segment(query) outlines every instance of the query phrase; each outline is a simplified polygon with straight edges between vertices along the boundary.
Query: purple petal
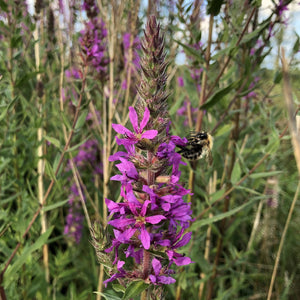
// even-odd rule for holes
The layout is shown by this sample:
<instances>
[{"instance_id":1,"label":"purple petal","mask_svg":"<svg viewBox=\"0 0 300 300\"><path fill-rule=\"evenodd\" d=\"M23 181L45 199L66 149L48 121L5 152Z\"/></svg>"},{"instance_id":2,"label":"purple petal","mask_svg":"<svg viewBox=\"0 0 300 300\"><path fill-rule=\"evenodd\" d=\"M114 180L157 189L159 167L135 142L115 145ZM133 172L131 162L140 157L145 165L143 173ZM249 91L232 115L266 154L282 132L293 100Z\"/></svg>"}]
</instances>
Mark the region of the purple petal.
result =
<instances>
[{"instance_id":1,"label":"purple petal","mask_svg":"<svg viewBox=\"0 0 300 300\"><path fill-rule=\"evenodd\" d=\"M152 275L149 275L149 278L151 282L155 284L156 282L156 276Z\"/></svg>"},{"instance_id":2,"label":"purple petal","mask_svg":"<svg viewBox=\"0 0 300 300\"><path fill-rule=\"evenodd\" d=\"M143 205L141 210L141 214L140 212L141 216L143 216L144 217L146 213L148 204L152 201L148 200L146 200Z\"/></svg>"},{"instance_id":3,"label":"purple petal","mask_svg":"<svg viewBox=\"0 0 300 300\"><path fill-rule=\"evenodd\" d=\"M119 171L123 173L128 170L132 167L132 163L128 161L123 159L124 158L120 158L121 162L121 163L115 165L118 169Z\"/></svg>"},{"instance_id":4,"label":"purple petal","mask_svg":"<svg viewBox=\"0 0 300 300\"><path fill-rule=\"evenodd\" d=\"M175 195L164 195L166 196L162 196L161 199L165 201L170 203L174 203L178 200L181 199L181 196Z\"/></svg>"},{"instance_id":5,"label":"purple petal","mask_svg":"<svg viewBox=\"0 0 300 300\"><path fill-rule=\"evenodd\" d=\"M125 263L124 261L119 260L117 264L117 268L120 272L120 270L123 266Z\"/></svg>"},{"instance_id":6,"label":"purple petal","mask_svg":"<svg viewBox=\"0 0 300 300\"><path fill-rule=\"evenodd\" d=\"M177 248L185 246L188 242L189 244L189 242L191 238L192 232L189 232L183 236L181 240L177 243L176 244L173 248Z\"/></svg>"},{"instance_id":7,"label":"purple petal","mask_svg":"<svg viewBox=\"0 0 300 300\"><path fill-rule=\"evenodd\" d=\"M108 279L103 282L103 283L105 286L106 287L107 287L107 283L111 282L118 278L123 277L124 277L124 274L116 273L118 274L115 274Z\"/></svg>"},{"instance_id":8,"label":"purple petal","mask_svg":"<svg viewBox=\"0 0 300 300\"><path fill-rule=\"evenodd\" d=\"M130 228L126 230L123 233L118 236L118 241L120 241L122 243L127 243L136 231L138 229L134 228Z\"/></svg>"},{"instance_id":9,"label":"purple petal","mask_svg":"<svg viewBox=\"0 0 300 300\"><path fill-rule=\"evenodd\" d=\"M185 146L188 142L188 140L184 137L185 138L181 138L178 136L171 136L171 140L175 145L180 146Z\"/></svg>"},{"instance_id":10,"label":"purple petal","mask_svg":"<svg viewBox=\"0 0 300 300\"><path fill-rule=\"evenodd\" d=\"M177 266L181 266L191 264L192 262L190 258L188 257L180 257L176 259L175 258L174 262Z\"/></svg>"},{"instance_id":11,"label":"purple petal","mask_svg":"<svg viewBox=\"0 0 300 300\"><path fill-rule=\"evenodd\" d=\"M131 137L124 139L120 139L117 137L116 136L116 141L118 145L124 145L125 148L133 145L139 142L139 140L134 136L132 137Z\"/></svg>"},{"instance_id":12,"label":"purple petal","mask_svg":"<svg viewBox=\"0 0 300 300\"><path fill-rule=\"evenodd\" d=\"M157 242L159 245L166 247L170 247L171 245L171 244L170 240L161 240Z\"/></svg>"},{"instance_id":13,"label":"purple petal","mask_svg":"<svg viewBox=\"0 0 300 300\"><path fill-rule=\"evenodd\" d=\"M162 220L167 218L161 215L157 215L155 216L146 217L145 219L147 223L156 224L157 224Z\"/></svg>"},{"instance_id":14,"label":"purple petal","mask_svg":"<svg viewBox=\"0 0 300 300\"><path fill-rule=\"evenodd\" d=\"M144 228L146 227L141 227L141 232L140 239L142 243L144 248L147 250L150 248L150 236L146 229Z\"/></svg>"},{"instance_id":15,"label":"purple petal","mask_svg":"<svg viewBox=\"0 0 300 300\"><path fill-rule=\"evenodd\" d=\"M161 206L163 210L167 212L168 211L169 211L171 207L170 203L162 203Z\"/></svg>"},{"instance_id":16,"label":"purple petal","mask_svg":"<svg viewBox=\"0 0 300 300\"><path fill-rule=\"evenodd\" d=\"M136 112L134 108L133 107L129 107L129 117L132 124L135 132L138 133L139 133L138 124L138 117Z\"/></svg>"},{"instance_id":17,"label":"purple petal","mask_svg":"<svg viewBox=\"0 0 300 300\"><path fill-rule=\"evenodd\" d=\"M141 136L141 139L152 139L157 136L158 132L157 130L147 130L149 131L145 131Z\"/></svg>"},{"instance_id":18,"label":"purple petal","mask_svg":"<svg viewBox=\"0 0 300 300\"><path fill-rule=\"evenodd\" d=\"M158 259L154 258L153 257L152 264L152 265L155 275L158 276L162 267L161 264L161 263Z\"/></svg>"},{"instance_id":19,"label":"purple petal","mask_svg":"<svg viewBox=\"0 0 300 300\"><path fill-rule=\"evenodd\" d=\"M136 203L131 202L127 203L129 204L129 207L131 211L135 216L139 216L139 214L136 209L137 206Z\"/></svg>"},{"instance_id":20,"label":"purple petal","mask_svg":"<svg viewBox=\"0 0 300 300\"><path fill-rule=\"evenodd\" d=\"M121 134L126 134L128 136L132 136L133 134L132 132L122 125L118 124L112 124L112 128L117 132Z\"/></svg>"},{"instance_id":21,"label":"purple petal","mask_svg":"<svg viewBox=\"0 0 300 300\"><path fill-rule=\"evenodd\" d=\"M105 198L105 202L109 210L110 211L115 210L113 211L118 211L119 209L119 205L113 201L109 199Z\"/></svg>"},{"instance_id":22,"label":"purple petal","mask_svg":"<svg viewBox=\"0 0 300 300\"><path fill-rule=\"evenodd\" d=\"M144 128L147 124L149 120L150 114L150 112L147 106L145 109L145 110L143 119L140 124L140 133L142 132Z\"/></svg>"},{"instance_id":23,"label":"purple petal","mask_svg":"<svg viewBox=\"0 0 300 300\"><path fill-rule=\"evenodd\" d=\"M116 154L110 155L108 160L111 161L121 160L120 159L120 157L128 157L128 154L127 153L122 151L117 151L119 152L114 153Z\"/></svg>"},{"instance_id":24,"label":"purple petal","mask_svg":"<svg viewBox=\"0 0 300 300\"><path fill-rule=\"evenodd\" d=\"M172 284L176 282L176 280L174 278L165 276L158 276L158 281L163 284Z\"/></svg>"},{"instance_id":25,"label":"purple petal","mask_svg":"<svg viewBox=\"0 0 300 300\"><path fill-rule=\"evenodd\" d=\"M109 224L116 228L122 229L127 226L133 223L135 223L135 219L131 218L129 219L117 219L109 221L108 224Z\"/></svg>"},{"instance_id":26,"label":"purple petal","mask_svg":"<svg viewBox=\"0 0 300 300\"><path fill-rule=\"evenodd\" d=\"M124 180L124 176L122 175L115 175L111 177L110 180L119 181L120 181Z\"/></svg>"},{"instance_id":27,"label":"purple petal","mask_svg":"<svg viewBox=\"0 0 300 300\"><path fill-rule=\"evenodd\" d=\"M140 203L136 198L133 192L132 191L128 191L127 195L126 196L126 200L127 198L130 209L132 209L136 210L136 207L140 207L141 205ZM130 205L134 205L134 209L133 206Z\"/></svg>"}]
</instances>

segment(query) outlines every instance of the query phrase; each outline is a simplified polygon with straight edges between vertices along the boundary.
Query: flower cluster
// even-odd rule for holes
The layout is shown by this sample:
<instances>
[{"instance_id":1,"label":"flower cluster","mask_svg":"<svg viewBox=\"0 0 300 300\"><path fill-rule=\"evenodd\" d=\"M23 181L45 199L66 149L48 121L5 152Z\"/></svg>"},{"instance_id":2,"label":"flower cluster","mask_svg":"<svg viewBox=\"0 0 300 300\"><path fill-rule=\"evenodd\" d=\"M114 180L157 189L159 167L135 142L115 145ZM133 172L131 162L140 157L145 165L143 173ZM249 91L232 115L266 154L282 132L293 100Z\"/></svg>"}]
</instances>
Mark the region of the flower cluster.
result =
<instances>
[{"instance_id":1,"label":"flower cluster","mask_svg":"<svg viewBox=\"0 0 300 300\"><path fill-rule=\"evenodd\" d=\"M131 41L132 35L129 33L124 33L123 36L123 41L122 45L124 52L124 66L126 70L126 73L131 75L132 79L136 77L137 73L137 69L138 71L140 67L139 61L140 63L140 59L137 51L141 49L141 45L139 37L137 36L134 38L131 46ZM122 82L121 86L124 91L128 88L127 78L125 78ZM132 47L132 52L130 56L130 50Z\"/></svg>"},{"instance_id":2,"label":"flower cluster","mask_svg":"<svg viewBox=\"0 0 300 300\"><path fill-rule=\"evenodd\" d=\"M71 186L68 204L69 204L68 214L66 218L66 223L64 231L64 234L71 238L71 240L75 240L76 243L79 243L81 239L83 226L83 222L84 218L82 214L82 210L80 202L79 193L77 187L74 182ZM98 144L97 140L88 140L80 146L78 153L73 160L79 170L82 171L87 168L92 170L93 178L96 174L101 175L103 172L101 165L99 162L99 153ZM70 170L70 164L68 164L66 171ZM72 182L71 178L68 179Z\"/></svg>"},{"instance_id":3,"label":"flower cluster","mask_svg":"<svg viewBox=\"0 0 300 300\"><path fill-rule=\"evenodd\" d=\"M68 203L69 203L68 215L66 217L66 224L64 230L64 234L68 236L72 239L78 244L80 242L82 234L83 224L83 220L84 218L81 211L81 206L79 200L78 202L79 194L79 193L75 183L71 186L71 194L70 194Z\"/></svg>"},{"instance_id":4,"label":"flower cluster","mask_svg":"<svg viewBox=\"0 0 300 300\"><path fill-rule=\"evenodd\" d=\"M86 11L89 21L85 23L85 29L80 32L81 35L79 41L81 45L82 51L87 58L89 65L96 71L97 75L100 79L104 77L107 72L107 66L109 62L107 55L107 30L104 23L101 19L97 17L98 13L98 8L94 0L85 0L82 8Z\"/></svg>"},{"instance_id":5,"label":"flower cluster","mask_svg":"<svg viewBox=\"0 0 300 300\"><path fill-rule=\"evenodd\" d=\"M174 283L175 279L169 276L175 272L169 268L173 263L178 266L186 265L191 263L191 259L179 253L178 249L188 243L191 237L191 233L185 233L190 224L192 211L189 203L184 202L184 196L190 193L180 182L180 175L179 166L183 163L180 155L176 151L176 145L185 145L188 141L179 137L170 135L169 130L170 123L167 110L165 86L167 77L165 73L166 68L163 39L155 17L151 17L146 26L145 35L142 45L144 55L141 60L142 78L138 91L140 96L139 101L135 108L129 106L129 117L132 127L132 131L119 124L112 124L113 129L123 137L116 137L117 144L124 147L126 151L120 151L109 157L109 161L120 161L116 166L120 173L110 179L121 183L121 194L123 201L118 203L106 198L106 203L112 219L107 223L112 226L114 235L111 240L111 246L104 251L108 253L113 253L113 263L116 267L109 272L111 276L105 283L118 279L123 283L129 280L141 280L158 288L163 285Z\"/></svg>"},{"instance_id":6,"label":"flower cluster","mask_svg":"<svg viewBox=\"0 0 300 300\"><path fill-rule=\"evenodd\" d=\"M183 116L185 117L183 125L186 126L188 126L189 114L191 114L192 121L195 123L197 119L197 115L198 109L193 107L191 103L191 102L187 96L185 101L184 99L183 105L177 110L177 115L179 116Z\"/></svg>"},{"instance_id":7,"label":"flower cluster","mask_svg":"<svg viewBox=\"0 0 300 300\"><path fill-rule=\"evenodd\" d=\"M136 36L133 40L132 49L133 47L133 54L132 61L135 68L138 69L139 67L139 60L140 60L137 52L141 47L140 40L138 36ZM125 65L127 65L129 61L128 60L130 45L131 34L130 33L126 33L123 35L123 39L124 55Z\"/></svg>"}]
</instances>

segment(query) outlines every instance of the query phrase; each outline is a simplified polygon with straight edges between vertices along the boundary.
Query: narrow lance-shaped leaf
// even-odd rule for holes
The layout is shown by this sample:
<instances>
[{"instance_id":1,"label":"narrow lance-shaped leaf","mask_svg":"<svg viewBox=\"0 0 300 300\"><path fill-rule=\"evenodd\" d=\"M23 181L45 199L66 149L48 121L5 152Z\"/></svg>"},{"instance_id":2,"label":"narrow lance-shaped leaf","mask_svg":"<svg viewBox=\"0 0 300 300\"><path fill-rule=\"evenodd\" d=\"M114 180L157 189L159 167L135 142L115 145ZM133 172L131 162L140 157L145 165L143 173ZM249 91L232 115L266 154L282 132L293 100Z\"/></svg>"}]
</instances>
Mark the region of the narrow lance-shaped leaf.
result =
<instances>
[{"instance_id":1,"label":"narrow lance-shaped leaf","mask_svg":"<svg viewBox=\"0 0 300 300\"><path fill-rule=\"evenodd\" d=\"M208 109L215 105L219 101L225 96L230 93L233 89L237 88L240 84L240 80L239 80L232 83L226 87L220 90L210 97L200 108L203 109Z\"/></svg>"},{"instance_id":2,"label":"narrow lance-shaped leaf","mask_svg":"<svg viewBox=\"0 0 300 300\"><path fill-rule=\"evenodd\" d=\"M214 223L219 221L223 219L231 216L242 210L251 205L255 202L259 200L260 199L254 199L250 201L225 213L222 213L213 217L201 220L195 222L191 227L192 230L195 230L206 225Z\"/></svg>"},{"instance_id":3,"label":"narrow lance-shaped leaf","mask_svg":"<svg viewBox=\"0 0 300 300\"><path fill-rule=\"evenodd\" d=\"M7 271L4 278L6 279L5 281L5 285L9 285L12 280L14 280L14 275L15 277L16 272L18 272L22 266L27 260L30 255L35 251L41 248L47 241L54 227L52 226L44 233L30 246L24 249L24 250L20 255L12 266Z\"/></svg>"},{"instance_id":4,"label":"narrow lance-shaped leaf","mask_svg":"<svg viewBox=\"0 0 300 300\"><path fill-rule=\"evenodd\" d=\"M131 283L126 290L122 300L127 300L131 298L135 297L141 294L145 289L149 287L150 286L143 281L135 281Z\"/></svg>"},{"instance_id":5,"label":"narrow lance-shaped leaf","mask_svg":"<svg viewBox=\"0 0 300 300\"><path fill-rule=\"evenodd\" d=\"M203 63L204 63L204 59L200 52L194 48L184 44L177 40L174 41L176 42L183 47L184 50L186 50L186 52L195 58L198 62Z\"/></svg>"}]
</instances>

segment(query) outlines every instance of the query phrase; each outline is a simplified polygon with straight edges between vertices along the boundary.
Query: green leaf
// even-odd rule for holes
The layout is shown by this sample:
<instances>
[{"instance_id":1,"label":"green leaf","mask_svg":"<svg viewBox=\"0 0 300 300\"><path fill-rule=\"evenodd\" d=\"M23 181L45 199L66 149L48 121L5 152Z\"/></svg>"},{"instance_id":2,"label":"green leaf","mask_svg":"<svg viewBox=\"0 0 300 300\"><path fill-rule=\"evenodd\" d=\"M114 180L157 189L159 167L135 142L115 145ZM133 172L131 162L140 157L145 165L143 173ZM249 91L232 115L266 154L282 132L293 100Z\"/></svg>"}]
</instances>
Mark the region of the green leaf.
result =
<instances>
[{"instance_id":1,"label":"green leaf","mask_svg":"<svg viewBox=\"0 0 300 300\"><path fill-rule=\"evenodd\" d=\"M237 38L232 38L231 41L230 45L227 47L223 49L218 51L211 59L213 60L217 60L220 57L225 57L223 56L232 54L233 50L236 48ZM234 66L234 70L236 67L237 66Z\"/></svg>"},{"instance_id":2,"label":"green leaf","mask_svg":"<svg viewBox=\"0 0 300 300\"><path fill-rule=\"evenodd\" d=\"M184 50L186 50L186 52L192 56L198 61L201 63L204 63L204 59L200 51L199 51L192 47L186 45L177 40L173 40L183 47Z\"/></svg>"},{"instance_id":3,"label":"green leaf","mask_svg":"<svg viewBox=\"0 0 300 300\"><path fill-rule=\"evenodd\" d=\"M222 136L223 134L228 133L230 132L233 126L232 124L228 124L226 125L225 125L219 128L214 136L215 137Z\"/></svg>"},{"instance_id":4,"label":"green leaf","mask_svg":"<svg viewBox=\"0 0 300 300\"><path fill-rule=\"evenodd\" d=\"M88 115L88 110L83 110L77 121L77 122L75 126L75 130L78 130L85 124L87 115Z\"/></svg>"},{"instance_id":5,"label":"green leaf","mask_svg":"<svg viewBox=\"0 0 300 300\"><path fill-rule=\"evenodd\" d=\"M69 200L68 198L67 200L65 200L58 202L54 204L43 207L43 209L42 209L44 212L56 209L57 208L65 205Z\"/></svg>"},{"instance_id":6,"label":"green leaf","mask_svg":"<svg viewBox=\"0 0 300 300\"><path fill-rule=\"evenodd\" d=\"M11 39L10 41L11 47L12 48L18 48L21 44L22 40L22 36L18 35L19 34L14 34Z\"/></svg>"},{"instance_id":7,"label":"green leaf","mask_svg":"<svg viewBox=\"0 0 300 300\"><path fill-rule=\"evenodd\" d=\"M299 52L300 44L299 37L297 34L297 38L294 44L293 49L293 53L298 53Z\"/></svg>"},{"instance_id":8,"label":"green leaf","mask_svg":"<svg viewBox=\"0 0 300 300\"><path fill-rule=\"evenodd\" d=\"M181 105L185 97L185 95L182 95L172 106L169 111L169 113L171 116L176 113L179 108Z\"/></svg>"},{"instance_id":9,"label":"green leaf","mask_svg":"<svg viewBox=\"0 0 300 300\"><path fill-rule=\"evenodd\" d=\"M119 284L112 284L113 289L117 292L122 292L124 295L126 288L125 287Z\"/></svg>"},{"instance_id":10,"label":"green leaf","mask_svg":"<svg viewBox=\"0 0 300 300\"><path fill-rule=\"evenodd\" d=\"M95 292L93 293L98 294L102 296L107 300L122 300L122 298L118 297L118 296L106 293L99 292Z\"/></svg>"},{"instance_id":11,"label":"green leaf","mask_svg":"<svg viewBox=\"0 0 300 300\"><path fill-rule=\"evenodd\" d=\"M200 108L203 109L208 109L213 106L225 96L229 93L234 89L238 87L240 83L240 80L239 80L232 83L226 87L220 90L210 97Z\"/></svg>"},{"instance_id":12,"label":"green leaf","mask_svg":"<svg viewBox=\"0 0 300 300\"><path fill-rule=\"evenodd\" d=\"M280 145L280 141L277 135L273 133L271 138L269 139L269 143L267 145L265 149L265 152L271 155L272 154L276 153Z\"/></svg>"},{"instance_id":13,"label":"green leaf","mask_svg":"<svg viewBox=\"0 0 300 300\"><path fill-rule=\"evenodd\" d=\"M243 190L255 195L260 196L261 196L265 197L266 196L261 193L253 189L243 186L239 185L240 186L236 186L235 189L238 190Z\"/></svg>"},{"instance_id":14,"label":"green leaf","mask_svg":"<svg viewBox=\"0 0 300 300\"><path fill-rule=\"evenodd\" d=\"M269 177L277 175L282 173L282 171L271 171L269 172L263 172L251 174L249 177L253 179L255 179L265 177Z\"/></svg>"},{"instance_id":15,"label":"green leaf","mask_svg":"<svg viewBox=\"0 0 300 300\"><path fill-rule=\"evenodd\" d=\"M246 203L227 212L214 216L210 218L205 219L194 222L191 227L191 230L195 230L200 228L201 227L217 222L223 219L231 216L242 210L251 205L255 202L259 200L258 199L254 199Z\"/></svg>"},{"instance_id":16,"label":"green leaf","mask_svg":"<svg viewBox=\"0 0 300 300\"><path fill-rule=\"evenodd\" d=\"M55 172L58 166L59 161L61 157L61 154L59 153L57 153L54 160L53 167L53 169ZM58 172L57 171L57 175L58 177L63 169L63 165L62 163Z\"/></svg>"},{"instance_id":17,"label":"green leaf","mask_svg":"<svg viewBox=\"0 0 300 300\"><path fill-rule=\"evenodd\" d=\"M5 117L7 113L10 108L18 98L19 97L16 97L5 107L0 116L0 121Z\"/></svg>"},{"instance_id":18,"label":"green leaf","mask_svg":"<svg viewBox=\"0 0 300 300\"><path fill-rule=\"evenodd\" d=\"M60 140L55 139L57 138L50 137L46 135L43 137L49 142L55 146L57 147L55 148L61 149L61 145L59 141Z\"/></svg>"},{"instance_id":19,"label":"green leaf","mask_svg":"<svg viewBox=\"0 0 300 300\"><path fill-rule=\"evenodd\" d=\"M0 165L0 173L2 173L2 172L7 166L11 161L11 159L9 158L5 159L4 158Z\"/></svg>"},{"instance_id":20,"label":"green leaf","mask_svg":"<svg viewBox=\"0 0 300 300\"><path fill-rule=\"evenodd\" d=\"M210 196L209 204L211 205L217 200L221 198L225 192L225 189L220 189L222 190L219 190L212 194Z\"/></svg>"},{"instance_id":21,"label":"green leaf","mask_svg":"<svg viewBox=\"0 0 300 300\"><path fill-rule=\"evenodd\" d=\"M235 184L241 177L241 170L240 165L237 161L234 165L233 170L231 176L231 180L232 184Z\"/></svg>"},{"instance_id":22,"label":"green leaf","mask_svg":"<svg viewBox=\"0 0 300 300\"><path fill-rule=\"evenodd\" d=\"M62 118L64 125L68 128L69 132L72 128L72 127L69 121L64 113L60 113L60 115Z\"/></svg>"},{"instance_id":23,"label":"green leaf","mask_svg":"<svg viewBox=\"0 0 300 300\"><path fill-rule=\"evenodd\" d=\"M79 143L68 149L66 152L71 152L79 148L79 146L83 144L92 137L90 136L89 136L84 140L83 140Z\"/></svg>"},{"instance_id":24,"label":"green leaf","mask_svg":"<svg viewBox=\"0 0 300 300\"><path fill-rule=\"evenodd\" d=\"M269 18L263 22L262 23L257 29L250 33L246 35L245 35L240 44L241 45L250 41L253 39L258 37L265 28L269 26L269 19L271 18Z\"/></svg>"},{"instance_id":25,"label":"green leaf","mask_svg":"<svg viewBox=\"0 0 300 300\"><path fill-rule=\"evenodd\" d=\"M127 300L136 296L140 295L143 291L149 287L150 286L143 281L133 281L127 288L123 297L122 300Z\"/></svg>"},{"instance_id":26,"label":"green leaf","mask_svg":"<svg viewBox=\"0 0 300 300\"><path fill-rule=\"evenodd\" d=\"M46 160L45 163L45 172L50 178L55 180L56 182L56 178L55 173L50 163Z\"/></svg>"},{"instance_id":27,"label":"green leaf","mask_svg":"<svg viewBox=\"0 0 300 300\"><path fill-rule=\"evenodd\" d=\"M0 6L1 10L5 11L3 12L8 12L8 5L5 1L1 0L0 1Z\"/></svg>"},{"instance_id":28,"label":"green leaf","mask_svg":"<svg viewBox=\"0 0 300 300\"><path fill-rule=\"evenodd\" d=\"M279 71L276 71L275 75L273 80L274 84L279 84L282 79L282 75L283 75L281 71L277 70Z\"/></svg>"},{"instance_id":29,"label":"green leaf","mask_svg":"<svg viewBox=\"0 0 300 300\"><path fill-rule=\"evenodd\" d=\"M54 227L55 226L51 226L48 230L39 237L38 238L30 247L26 246L24 250L11 267L7 269L5 276L4 275L5 281L5 286L8 286L12 280L15 280L15 275L26 262L29 256L35 251L41 248L47 241Z\"/></svg>"}]
</instances>

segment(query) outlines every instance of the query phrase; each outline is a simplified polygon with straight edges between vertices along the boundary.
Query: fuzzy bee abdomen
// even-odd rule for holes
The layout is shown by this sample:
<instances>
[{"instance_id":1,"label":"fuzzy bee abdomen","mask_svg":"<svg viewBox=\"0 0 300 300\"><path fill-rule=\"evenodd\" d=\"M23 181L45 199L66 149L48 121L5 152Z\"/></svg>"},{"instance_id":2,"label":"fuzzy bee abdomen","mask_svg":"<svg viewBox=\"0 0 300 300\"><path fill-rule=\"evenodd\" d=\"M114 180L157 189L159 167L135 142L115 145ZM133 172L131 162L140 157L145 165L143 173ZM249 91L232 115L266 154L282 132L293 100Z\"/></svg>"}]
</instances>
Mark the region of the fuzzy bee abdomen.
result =
<instances>
[{"instance_id":1,"label":"fuzzy bee abdomen","mask_svg":"<svg viewBox=\"0 0 300 300\"><path fill-rule=\"evenodd\" d=\"M185 158L192 161L197 160L201 158L202 158L203 154L203 149L202 145L198 145L200 144L196 145L193 145L193 147L188 147L188 146L182 149L177 153L179 153Z\"/></svg>"}]
</instances>

